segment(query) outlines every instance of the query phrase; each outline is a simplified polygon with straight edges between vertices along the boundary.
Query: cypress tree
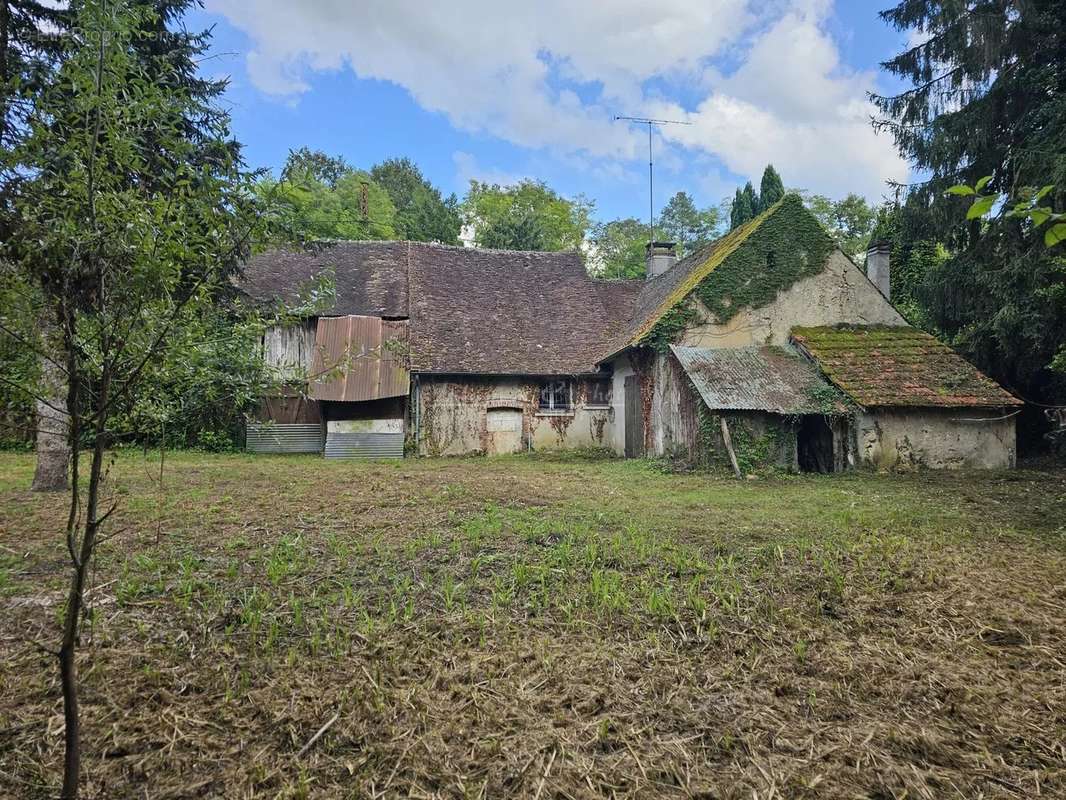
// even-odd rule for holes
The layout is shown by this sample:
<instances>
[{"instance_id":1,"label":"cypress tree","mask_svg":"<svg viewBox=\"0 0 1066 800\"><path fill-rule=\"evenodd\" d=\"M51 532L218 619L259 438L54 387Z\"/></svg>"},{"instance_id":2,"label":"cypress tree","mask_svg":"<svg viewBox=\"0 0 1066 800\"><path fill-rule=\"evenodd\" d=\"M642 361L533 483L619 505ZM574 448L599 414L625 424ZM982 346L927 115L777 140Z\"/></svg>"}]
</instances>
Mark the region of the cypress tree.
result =
<instances>
[{"instance_id":1,"label":"cypress tree","mask_svg":"<svg viewBox=\"0 0 1066 800\"><path fill-rule=\"evenodd\" d=\"M730 226L731 230L736 228L755 218L760 212L758 196L755 192L752 184L749 180L742 190L738 188L731 207L730 218Z\"/></svg>"},{"instance_id":2,"label":"cypress tree","mask_svg":"<svg viewBox=\"0 0 1066 800\"><path fill-rule=\"evenodd\" d=\"M744 222L754 219L761 211L760 200L758 195L755 191L752 183L748 181L743 189L744 203L744 208L747 209L747 216Z\"/></svg>"},{"instance_id":3,"label":"cypress tree","mask_svg":"<svg viewBox=\"0 0 1066 800\"><path fill-rule=\"evenodd\" d=\"M745 207L746 198L742 190L738 188L735 193L730 209L730 230L736 229L751 217L751 212L750 205Z\"/></svg>"},{"instance_id":4,"label":"cypress tree","mask_svg":"<svg viewBox=\"0 0 1066 800\"><path fill-rule=\"evenodd\" d=\"M772 164L768 164L762 176L760 188L760 211L766 210L784 197L785 191L782 179Z\"/></svg>"}]
</instances>

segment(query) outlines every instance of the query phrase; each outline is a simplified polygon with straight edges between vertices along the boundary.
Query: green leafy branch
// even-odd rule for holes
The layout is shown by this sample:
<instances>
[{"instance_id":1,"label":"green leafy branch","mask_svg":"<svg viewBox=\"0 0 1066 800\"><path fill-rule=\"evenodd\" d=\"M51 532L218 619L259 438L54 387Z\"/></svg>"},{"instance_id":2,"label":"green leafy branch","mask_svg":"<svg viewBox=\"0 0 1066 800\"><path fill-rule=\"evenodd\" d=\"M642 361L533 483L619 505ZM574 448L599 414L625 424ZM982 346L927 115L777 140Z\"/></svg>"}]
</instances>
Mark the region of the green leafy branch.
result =
<instances>
[{"instance_id":1,"label":"green leafy branch","mask_svg":"<svg viewBox=\"0 0 1066 800\"><path fill-rule=\"evenodd\" d=\"M1044 234L1044 242L1047 247L1052 247L1066 240L1066 213L1056 212L1049 206L1040 205L1044 198L1054 189L1054 185L1047 185L1038 190L1032 187L1028 187L1020 191L1020 199L1010 208L1005 207L1008 201L1006 193L993 192L987 194L983 193L993 176L984 176L973 187L963 184L952 186L946 192L951 195L972 197L973 201L967 212L967 220L987 218L998 205L1005 209L1001 215L1010 218L1028 218L1035 229L1047 224Z\"/></svg>"}]
</instances>

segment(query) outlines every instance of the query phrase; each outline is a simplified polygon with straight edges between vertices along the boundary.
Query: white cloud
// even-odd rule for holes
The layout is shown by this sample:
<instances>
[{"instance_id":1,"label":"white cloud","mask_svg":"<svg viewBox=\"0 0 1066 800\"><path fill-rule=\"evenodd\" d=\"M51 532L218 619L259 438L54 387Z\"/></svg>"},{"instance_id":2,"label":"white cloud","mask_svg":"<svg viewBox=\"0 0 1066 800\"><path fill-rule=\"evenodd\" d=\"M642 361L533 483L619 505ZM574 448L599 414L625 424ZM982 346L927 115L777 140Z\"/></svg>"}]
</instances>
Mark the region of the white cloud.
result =
<instances>
[{"instance_id":1,"label":"white cloud","mask_svg":"<svg viewBox=\"0 0 1066 800\"><path fill-rule=\"evenodd\" d=\"M503 186L513 186L528 178L529 176L491 168L486 168L479 164L474 155L463 151L455 151L452 156L456 169L458 183L464 190L471 180Z\"/></svg>"},{"instance_id":2,"label":"white cloud","mask_svg":"<svg viewBox=\"0 0 1066 800\"><path fill-rule=\"evenodd\" d=\"M874 74L852 71L841 65L835 45L822 26L825 3L815 0L787 13L755 39L742 66L727 78L712 74L708 79L709 93L690 114L673 103L662 103L655 113L691 121L692 126L663 128L663 136L683 146L716 154L731 171L757 181L765 164L772 161L790 185L837 197L852 191L877 199L886 191L885 180L903 180L909 171L888 137L876 134L869 123L874 110L865 93L874 87Z\"/></svg>"},{"instance_id":3,"label":"white cloud","mask_svg":"<svg viewBox=\"0 0 1066 800\"><path fill-rule=\"evenodd\" d=\"M640 159L646 144L641 131L613 121L613 113L656 112L689 115L693 127L665 129L663 137L681 147L718 156L731 171L757 178L764 164L772 160L790 183L830 194L855 189L876 197L882 180L907 173L887 141L873 137L864 92L873 86L873 76L842 69L836 47L822 25L831 0L662 0L652 5L643 0L544 0L538 3L475 0L429 3L419 0L303 0L208 0L207 5L247 33L254 45L246 60L249 78L263 92L289 98L308 91L314 71L350 69L363 78L390 81L405 88L422 107L444 114L456 128L488 133L518 145L601 165ZM649 96L647 81L659 78L704 93L694 107ZM726 78L709 66L724 51L741 56L741 68Z\"/></svg>"}]
</instances>

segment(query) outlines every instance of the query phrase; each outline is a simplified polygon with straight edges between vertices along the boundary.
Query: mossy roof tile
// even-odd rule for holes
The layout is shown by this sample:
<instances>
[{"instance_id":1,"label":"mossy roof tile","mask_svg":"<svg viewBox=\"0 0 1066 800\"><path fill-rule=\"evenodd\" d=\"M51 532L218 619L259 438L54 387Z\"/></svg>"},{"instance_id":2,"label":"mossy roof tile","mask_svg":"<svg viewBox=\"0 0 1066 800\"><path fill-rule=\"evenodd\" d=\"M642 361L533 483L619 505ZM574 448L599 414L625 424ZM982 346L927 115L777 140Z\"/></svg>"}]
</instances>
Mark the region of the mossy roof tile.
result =
<instances>
[{"instance_id":1,"label":"mossy roof tile","mask_svg":"<svg viewBox=\"0 0 1066 800\"><path fill-rule=\"evenodd\" d=\"M983 374L948 346L923 331L907 326L849 326L798 327L791 330L792 340L815 360L829 379L861 405L867 407L981 407L990 408L1022 405L1021 401Z\"/></svg>"}]
</instances>

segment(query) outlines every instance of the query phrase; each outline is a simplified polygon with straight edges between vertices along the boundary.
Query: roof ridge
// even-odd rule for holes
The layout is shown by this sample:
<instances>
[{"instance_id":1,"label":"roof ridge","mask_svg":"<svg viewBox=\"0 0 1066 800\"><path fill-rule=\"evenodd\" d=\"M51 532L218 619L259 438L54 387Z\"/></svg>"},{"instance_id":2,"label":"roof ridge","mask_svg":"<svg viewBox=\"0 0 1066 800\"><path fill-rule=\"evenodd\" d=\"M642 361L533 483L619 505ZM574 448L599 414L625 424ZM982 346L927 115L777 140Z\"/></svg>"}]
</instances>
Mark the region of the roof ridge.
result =
<instances>
[{"instance_id":1,"label":"roof ridge","mask_svg":"<svg viewBox=\"0 0 1066 800\"><path fill-rule=\"evenodd\" d=\"M793 193L787 195L753 219L712 242L699 250L690 257L679 262L669 271L655 280L662 280L673 271L681 267L690 258L702 257L699 262L688 267L688 273L665 297L627 339L625 346L634 344L651 330L660 317L685 297L709 274L744 243L758 229L792 198L799 200L799 196Z\"/></svg>"}]
</instances>

